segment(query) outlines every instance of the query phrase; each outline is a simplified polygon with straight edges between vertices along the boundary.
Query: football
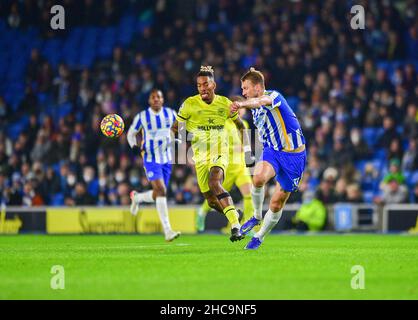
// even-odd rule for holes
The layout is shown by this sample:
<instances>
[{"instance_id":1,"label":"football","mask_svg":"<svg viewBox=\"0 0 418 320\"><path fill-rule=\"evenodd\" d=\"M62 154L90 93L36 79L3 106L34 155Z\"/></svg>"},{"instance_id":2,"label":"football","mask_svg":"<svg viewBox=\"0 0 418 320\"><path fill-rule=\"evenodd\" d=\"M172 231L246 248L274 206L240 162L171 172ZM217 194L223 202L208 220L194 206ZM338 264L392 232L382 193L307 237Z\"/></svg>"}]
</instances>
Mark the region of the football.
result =
<instances>
[{"instance_id":1,"label":"football","mask_svg":"<svg viewBox=\"0 0 418 320\"><path fill-rule=\"evenodd\" d=\"M113 138L120 137L124 130L124 122L122 118L119 115L115 114L110 114L108 115L107 115L102 119L100 127L102 132L106 137Z\"/></svg>"}]
</instances>

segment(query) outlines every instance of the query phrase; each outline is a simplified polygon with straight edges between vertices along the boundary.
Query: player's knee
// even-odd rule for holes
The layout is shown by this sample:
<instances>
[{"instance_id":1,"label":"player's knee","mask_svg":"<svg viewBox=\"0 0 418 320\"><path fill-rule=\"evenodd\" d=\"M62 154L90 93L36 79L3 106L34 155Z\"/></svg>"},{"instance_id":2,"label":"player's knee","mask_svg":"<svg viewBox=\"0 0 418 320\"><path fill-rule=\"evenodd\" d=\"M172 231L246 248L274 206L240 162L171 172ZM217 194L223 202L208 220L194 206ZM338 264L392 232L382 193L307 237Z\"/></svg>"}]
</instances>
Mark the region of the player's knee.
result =
<instances>
[{"instance_id":1,"label":"player's knee","mask_svg":"<svg viewBox=\"0 0 418 320\"><path fill-rule=\"evenodd\" d=\"M264 176L260 174L259 175L255 175L253 178L253 183L255 187L259 188L264 186L266 182L266 180Z\"/></svg>"},{"instance_id":2,"label":"player's knee","mask_svg":"<svg viewBox=\"0 0 418 320\"><path fill-rule=\"evenodd\" d=\"M154 192L156 197L166 197L166 188L163 186L157 186L155 187L154 188Z\"/></svg>"},{"instance_id":3,"label":"player's knee","mask_svg":"<svg viewBox=\"0 0 418 320\"><path fill-rule=\"evenodd\" d=\"M218 207L216 199L212 198L208 199L208 205L213 209L218 210Z\"/></svg>"},{"instance_id":4,"label":"player's knee","mask_svg":"<svg viewBox=\"0 0 418 320\"><path fill-rule=\"evenodd\" d=\"M283 202L275 201L271 201L269 207L271 211L276 212L277 212L283 209L284 205L284 203Z\"/></svg>"}]
</instances>

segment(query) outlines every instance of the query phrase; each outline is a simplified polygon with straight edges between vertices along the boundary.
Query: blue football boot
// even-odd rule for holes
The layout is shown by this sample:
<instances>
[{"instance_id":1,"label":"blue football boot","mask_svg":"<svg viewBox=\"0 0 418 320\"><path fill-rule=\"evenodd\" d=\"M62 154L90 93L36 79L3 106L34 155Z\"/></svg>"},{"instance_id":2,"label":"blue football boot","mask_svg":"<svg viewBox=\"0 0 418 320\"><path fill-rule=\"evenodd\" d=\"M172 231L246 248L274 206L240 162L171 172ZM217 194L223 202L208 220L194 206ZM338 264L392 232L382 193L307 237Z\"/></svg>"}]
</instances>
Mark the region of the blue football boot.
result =
<instances>
[{"instance_id":1,"label":"blue football boot","mask_svg":"<svg viewBox=\"0 0 418 320\"><path fill-rule=\"evenodd\" d=\"M262 243L258 238L254 237L250 240L250 241L245 247L245 249L250 250L256 250L260 247Z\"/></svg>"},{"instance_id":2,"label":"blue football boot","mask_svg":"<svg viewBox=\"0 0 418 320\"><path fill-rule=\"evenodd\" d=\"M241 234L246 235L250 232L253 228L261 223L262 222L254 217L251 217L248 221L243 224L240 229Z\"/></svg>"}]
</instances>

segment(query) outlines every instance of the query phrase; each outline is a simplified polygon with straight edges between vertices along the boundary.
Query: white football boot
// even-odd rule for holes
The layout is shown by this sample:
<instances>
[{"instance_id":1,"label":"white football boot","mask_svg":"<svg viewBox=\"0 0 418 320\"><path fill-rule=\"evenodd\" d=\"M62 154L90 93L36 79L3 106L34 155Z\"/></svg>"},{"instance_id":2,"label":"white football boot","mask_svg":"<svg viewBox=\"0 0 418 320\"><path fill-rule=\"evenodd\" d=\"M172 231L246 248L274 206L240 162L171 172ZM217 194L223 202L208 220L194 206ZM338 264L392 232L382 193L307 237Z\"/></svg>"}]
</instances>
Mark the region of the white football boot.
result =
<instances>
[{"instance_id":1,"label":"white football boot","mask_svg":"<svg viewBox=\"0 0 418 320\"><path fill-rule=\"evenodd\" d=\"M139 208L139 202L135 200L135 195L139 192L137 192L134 190L130 192L130 196L131 202L130 210L131 214L136 216L138 212Z\"/></svg>"},{"instance_id":2,"label":"white football boot","mask_svg":"<svg viewBox=\"0 0 418 320\"><path fill-rule=\"evenodd\" d=\"M165 234L165 240L168 242L170 242L177 238L181 235L181 232L177 231L170 230L169 232Z\"/></svg>"}]
</instances>

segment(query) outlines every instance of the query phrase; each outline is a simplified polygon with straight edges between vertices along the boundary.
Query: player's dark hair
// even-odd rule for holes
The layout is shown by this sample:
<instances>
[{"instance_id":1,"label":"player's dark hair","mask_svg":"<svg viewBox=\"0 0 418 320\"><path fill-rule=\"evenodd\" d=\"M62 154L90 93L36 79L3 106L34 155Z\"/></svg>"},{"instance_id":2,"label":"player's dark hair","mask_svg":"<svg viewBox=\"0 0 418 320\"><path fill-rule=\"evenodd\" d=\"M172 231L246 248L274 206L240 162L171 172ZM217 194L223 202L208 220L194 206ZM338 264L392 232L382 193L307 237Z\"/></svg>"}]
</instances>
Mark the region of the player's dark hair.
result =
<instances>
[{"instance_id":1,"label":"player's dark hair","mask_svg":"<svg viewBox=\"0 0 418 320\"><path fill-rule=\"evenodd\" d=\"M259 71L252 67L251 67L249 71L248 71L242 76L241 81L249 80L252 84L256 85L257 84L261 84L264 88L265 84L264 75Z\"/></svg>"},{"instance_id":2,"label":"player's dark hair","mask_svg":"<svg viewBox=\"0 0 418 320\"><path fill-rule=\"evenodd\" d=\"M151 89L151 90L149 94L150 95L155 92L161 92L162 94L162 90L158 88L155 88Z\"/></svg>"},{"instance_id":3,"label":"player's dark hair","mask_svg":"<svg viewBox=\"0 0 418 320\"><path fill-rule=\"evenodd\" d=\"M202 66L201 65L200 70L197 75L197 77L204 76L206 76L212 79L213 81L214 77L214 71L212 67L213 66Z\"/></svg>"}]
</instances>

